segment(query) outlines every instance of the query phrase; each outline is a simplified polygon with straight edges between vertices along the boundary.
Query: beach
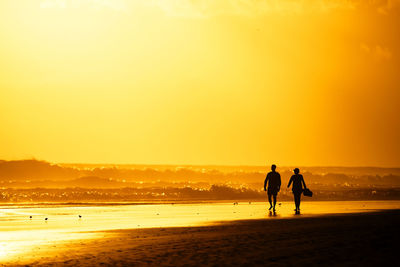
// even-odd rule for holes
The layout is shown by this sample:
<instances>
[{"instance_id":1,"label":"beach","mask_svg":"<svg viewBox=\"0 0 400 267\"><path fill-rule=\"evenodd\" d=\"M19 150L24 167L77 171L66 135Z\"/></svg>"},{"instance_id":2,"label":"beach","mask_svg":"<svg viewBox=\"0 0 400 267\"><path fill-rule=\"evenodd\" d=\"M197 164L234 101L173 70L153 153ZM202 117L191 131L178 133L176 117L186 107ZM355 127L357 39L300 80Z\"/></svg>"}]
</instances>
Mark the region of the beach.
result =
<instances>
[{"instance_id":1,"label":"beach","mask_svg":"<svg viewBox=\"0 0 400 267\"><path fill-rule=\"evenodd\" d=\"M196 265L207 266L233 265L237 266L268 265L277 266L300 265L372 266L393 265L397 260L399 234L400 210L354 214L333 215L275 220L261 219L219 223L213 226L156 228L104 231L104 238L82 240L70 243L68 247L48 249L48 256L43 255L39 258L32 255L24 257L17 261L5 265L9 266L39 265L54 266L137 266L149 265L156 266L192 266Z\"/></svg>"},{"instance_id":2,"label":"beach","mask_svg":"<svg viewBox=\"0 0 400 267\"><path fill-rule=\"evenodd\" d=\"M340 202L302 203L306 209L299 216L289 211L292 206L284 202L276 214L266 211L266 203L230 203L147 205L123 205L70 207L64 205L32 207L2 207L3 214L0 218L0 266L37 266L41 265L56 266L85 266L168 265L172 266L193 265L213 266L218 265L307 265L314 264L337 265L367 265L388 264L394 261L398 249L400 209L393 209L400 204L395 202ZM141 225L127 223L140 214L142 218ZM42 212L50 219L44 222L38 212ZM34 214L34 221L25 219L29 213ZM83 214L82 218L75 218L75 211ZM207 219L200 215L208 209ZM378 210L379 206L386 209Z\"/></svg>"}]
</instances>

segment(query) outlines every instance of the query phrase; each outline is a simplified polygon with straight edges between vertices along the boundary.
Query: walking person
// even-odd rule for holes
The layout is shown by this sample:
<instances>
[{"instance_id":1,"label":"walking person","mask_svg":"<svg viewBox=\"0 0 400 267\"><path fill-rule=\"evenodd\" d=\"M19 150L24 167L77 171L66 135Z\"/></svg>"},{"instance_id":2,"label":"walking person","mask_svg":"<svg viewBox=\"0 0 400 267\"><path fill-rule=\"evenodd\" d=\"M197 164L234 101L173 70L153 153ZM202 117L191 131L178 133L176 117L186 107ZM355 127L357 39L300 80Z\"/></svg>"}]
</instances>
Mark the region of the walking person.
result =
<instances>
[{"instance_id":1,"label":"walking person","mask_svg":"<svg viewBox=\"0 0 400 267\"><path fill-rule=\"evenodd\" d=\"M295 209L296 213L299 212L300 212L300 208L301 196L302 192L307 188L302 175L300 173L299 175L300 171L298 168L295 168L294 171L295 174L291 176L287 187L289 188L292 183L293 183L292 187L292 191L294 195Z\"/></svg>"},{"instance_id":2,"label":"walking person","mask_svg":"<svg viewBox=\"0 0 400 267\"><path fill-rule=\"evenodd\" d=\"M271 172L268 173L265 180L264 185L264 191L267 191L268 197L269 202L270 206L269 210L273 209L274 213L276 210L275 206L276 208L277 195L280 190L281 184L281 179L280 175L276 170L276 166L274 163L271 167ZM267 182L268 184L268 190L267 187ZM273 204L272 201L272 196L273 198Z\"/></svg>"}]
</instances>

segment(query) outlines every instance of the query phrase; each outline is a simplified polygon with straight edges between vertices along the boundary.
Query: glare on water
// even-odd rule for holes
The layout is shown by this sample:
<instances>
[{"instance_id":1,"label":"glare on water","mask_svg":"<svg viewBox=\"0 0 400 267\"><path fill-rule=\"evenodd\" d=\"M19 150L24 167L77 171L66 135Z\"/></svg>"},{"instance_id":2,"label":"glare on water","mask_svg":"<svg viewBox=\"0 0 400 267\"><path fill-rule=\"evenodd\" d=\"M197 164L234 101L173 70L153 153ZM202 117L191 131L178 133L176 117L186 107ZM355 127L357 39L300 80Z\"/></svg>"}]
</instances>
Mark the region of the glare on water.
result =
<instances>
[{"instance_id":1,"label":"glare on water","mask_svg":"<svg viewBox=\"0 0 400 267\"><path fill-rule=\"evenodd\" d=\"M56 246L63 243L81 239L91 239L104 236L100 231L122 229L162 227L195 226L212 224L219 221L228 221L246 219L254 219L269 218L273 219L288 218L295 216L293 203L278 203L276 214L268 212L269 203L261 202L240 202L236 205L230 203L171 204L137 205L72 206L61 205L53 206L0 206L0 264L33 253L44 246ZM364 202L358 201L346 202L302 202L302 213L299 217L346 213L363 212L386 209L395 209L400 208L400 201L368 201Z\"/></svg>"}]
</instances>

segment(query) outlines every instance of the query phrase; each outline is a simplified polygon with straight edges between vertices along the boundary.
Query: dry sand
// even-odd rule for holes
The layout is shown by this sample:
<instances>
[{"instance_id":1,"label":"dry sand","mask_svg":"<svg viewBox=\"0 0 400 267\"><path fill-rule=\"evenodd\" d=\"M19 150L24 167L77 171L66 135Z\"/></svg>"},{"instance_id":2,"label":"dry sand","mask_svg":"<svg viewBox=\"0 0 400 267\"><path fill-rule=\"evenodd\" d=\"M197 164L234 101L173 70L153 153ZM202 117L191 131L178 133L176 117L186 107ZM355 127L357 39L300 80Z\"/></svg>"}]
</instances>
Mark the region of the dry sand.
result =
<instances>
[{"instance_id":1,"label":"dry sand","mask_svg":"<svg viewBox=\"0 0 400 267\"><path fill-rule=\"evenodd\" d=\"M275 266L305 265L370 266L397 265L400 245L399 235L400 219L400 210L380 212L304 218L300 216L292 219L275 219L238 221L229 223L222 223L214 226L121 230L104 232L104 239L83 240L53 251L46 256L36 257L27 257L18 262L19 265L72 266L141 266L145 265L190 266L198 265L205 266L223 266L230 265L243 266L262 265Z\"/></svg>"}]
</instances>

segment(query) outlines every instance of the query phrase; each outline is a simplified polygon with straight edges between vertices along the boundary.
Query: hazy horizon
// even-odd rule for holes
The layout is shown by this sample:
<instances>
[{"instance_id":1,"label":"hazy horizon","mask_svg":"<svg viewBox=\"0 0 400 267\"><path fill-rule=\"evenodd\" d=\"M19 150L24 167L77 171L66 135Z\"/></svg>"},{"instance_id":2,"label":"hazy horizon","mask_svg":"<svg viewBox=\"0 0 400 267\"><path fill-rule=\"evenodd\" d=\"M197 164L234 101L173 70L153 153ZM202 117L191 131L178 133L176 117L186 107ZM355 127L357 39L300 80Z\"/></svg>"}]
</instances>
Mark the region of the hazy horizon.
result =
<instances>
[{"instance_id":1,"label":"hazy horizon","mask_svg":"<svg viewBox=\"0 0 400 267\"><path fill-rule=\"evenodd\" d=\"M161 166L184 167L188 166L197 167L204 167L202 166L211 167L244 167L265 168L269 170L271 165L274 164L278 166L278 168L309 168L370 168L393 169L400 169L400 165L389 166L367 165L303 165L290 164L286 165L278 165L277 163L273 162L263 165L254 165L232 164L204 164L200 163L196 164L165 163L144 163L124 162L120 163L106 162L59 162L53 161L46 159L41 159L33 157L28 158L1 158L0 161L27 161L31 160L44 162L48 162L54 164L68 166L78 165L109 166Z\"/></svg>"}]
</instances>

